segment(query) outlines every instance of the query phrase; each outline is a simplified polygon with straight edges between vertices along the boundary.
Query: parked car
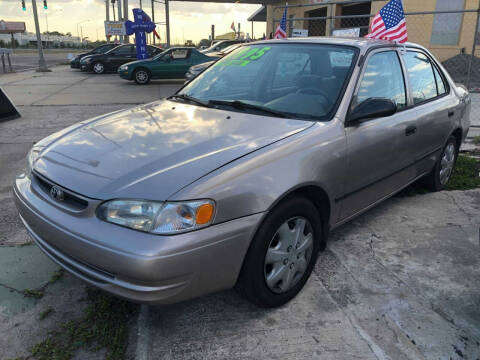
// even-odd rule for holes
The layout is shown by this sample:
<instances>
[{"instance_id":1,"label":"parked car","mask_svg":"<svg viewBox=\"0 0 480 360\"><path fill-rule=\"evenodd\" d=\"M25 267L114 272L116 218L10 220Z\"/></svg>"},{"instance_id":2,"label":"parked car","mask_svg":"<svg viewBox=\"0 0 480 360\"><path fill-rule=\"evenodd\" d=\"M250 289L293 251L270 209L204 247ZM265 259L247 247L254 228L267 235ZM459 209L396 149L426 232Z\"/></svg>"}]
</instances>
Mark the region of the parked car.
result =
<instances>
[{"instance_id":1,"label":"parked car","mask_svg":"<svg viewBox=\"0 0 480 360\"><path fill-rule=\"evenodd\" d=\"M122 65L137 58L136 51L136 45L127 44L118 46L111 50L103 54L92 55L84 57L81 61L81 71L92 71L97 74L101 74L105 72L115 72ZM151 45L147 45L148 58L150 58L164 51L159 47Z\"/></svg>"},{"instance_id":2,"label":"parked car","mask_svg":"<svg viewBox=\"0 0 480 360\"><path fill-rule=\"evenodd\" d=\"M119 67L118 72L121 78L128 80L132 80L141 85L148 84L151 79L166 79L173 78L180 79L184 77L188 69L193 65L202 63L214 59L218 58L214 56L208 56L191 47L176 47L167 50L149 60L140 60L127 63Z\"/></svg>"},{"instance_id":3,"label":"parked car","mask_svg":"<svg viewBox=\"0 0 480 360\"><path fill-rule=\"evenodd\" d=\"M77 55L76 57L71 60L70 65L71 68L80 69L80 62L82 58L86 56L98 54L102 54L120 45L116 44L110 43L112 44L107 44L101 45L95 48L88 52Z\"/></svg>"},{"instance_id":4,"label":"parked car","mask_svg":"<svg viewBox=\"0 0 480 360\"><path fill-rule=\"evenodd\" d=\"M313 269L319 251L325 248L329 232L421 178L434 190L443 190L452 174L460 145L468 133L471 99L465 87L456 85L440 63L423 47L408 42L405 47L388 41L323 37L264 41L241 47L218 61L172 96L152 103L102 116L75 124L36 143L27 155L27 171L17 177L14 186L14 197L22 220L38 246L56 263L88 283L125 298L146 303L172 303L235 286L249 299L260 306L273 307L286 303L301 290Z\"/></svg>"},{"instance_id":5,"label":"parked car","mask_svg":"<svg viewBox=\"0 0 480 360\"><path fill-rule=\"evenodd\" d=\"M242 46L242 43L238 43L229 46L221 51L215 53L211 53L207 54L208 56L215 57L215 60L210 61L206 62L196 65L191 66L188 70L185 75L185 80L186 82L190 81L194 78L200 73L211 65L220 58L221 58L228 54L239 47Z\"/></svg>"},{"instance_id":6,"label":"parked car","mask_svg":"<svg viewBox=\"0 0 480 360\"><path fill-rule=\"evenodd\" d=\"M208 48L204 50L201 51L205 54L206 54L214 52L218 52L234 44L243 43L245 43L245 40L223 40L221 41L215 42Z\"/></svg>"}]
</instances>

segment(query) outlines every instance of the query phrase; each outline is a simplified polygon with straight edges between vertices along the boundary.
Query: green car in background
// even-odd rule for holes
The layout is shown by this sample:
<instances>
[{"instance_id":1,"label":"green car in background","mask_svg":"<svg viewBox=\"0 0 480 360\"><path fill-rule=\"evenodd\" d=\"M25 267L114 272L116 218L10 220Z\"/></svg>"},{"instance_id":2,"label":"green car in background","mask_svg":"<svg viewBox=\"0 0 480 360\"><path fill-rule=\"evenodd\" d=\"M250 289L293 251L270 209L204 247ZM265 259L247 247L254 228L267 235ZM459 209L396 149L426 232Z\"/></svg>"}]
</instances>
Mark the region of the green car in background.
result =
<instances>
[{"instance_id":1,"label":"green car in background","mask_svg":"<svg viewBox=\"0 0 480 360\"><path fill-rule=\"evenodd\" d=\"M133 80L138 84L143 85L148 83L152 79L182 79L191 66L218 59L218 56L204 54L192 47L175 47L167 50L150 59L133 61L125 64L119 67L118 72L121 78L128 80Z\"/></svg>"}]
</instances>

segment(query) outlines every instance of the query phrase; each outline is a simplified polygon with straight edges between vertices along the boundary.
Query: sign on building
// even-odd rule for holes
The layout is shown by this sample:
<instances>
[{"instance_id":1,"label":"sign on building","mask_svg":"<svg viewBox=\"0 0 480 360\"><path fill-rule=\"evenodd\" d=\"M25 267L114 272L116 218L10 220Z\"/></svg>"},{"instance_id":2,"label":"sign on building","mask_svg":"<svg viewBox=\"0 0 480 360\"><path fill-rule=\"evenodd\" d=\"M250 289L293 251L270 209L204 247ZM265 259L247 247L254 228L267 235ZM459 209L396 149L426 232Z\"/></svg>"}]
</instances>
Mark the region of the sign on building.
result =
<instances>
[{"instance_id":1,"label":"sign on building","mask_svg":"<svg viewBox=\"0 0 480 360\"><path fill-rule=\"evenodd\" d=\"M26 31L26 29L25 22L8 22L1 20L0 21L0 33L22 33Z\"/></svg>"},{"instance_id":2,"label":"sign on building","mask_svg":"<svg viewBox=\"0 0 480 360\"><path fill-rule=\"evenodd\" d=\"M360 28L351 28L347 29L337 29L332 31L333 36L344 37L359 37L360 35Z\"/></svg>"},{"instance_id":3,"label":"sign on building","mask_svg":"<svg viewBox=\"0 0 480 360\"><path fill-rule=\"evenodd\" d=\"M308 37L308 30L306 29L292 29L292 37Z\"/></svg>"},{"instance_id":4,"label":"sign on building","mask_svg":"<svg viewBox=\"0 0 480 360\"><path fill-rule=\"evenodd\" d=\"M126 35L125 24L123 21L105 21L105 34L108 36L122 35Z\"/></svg>"}]
</instances>

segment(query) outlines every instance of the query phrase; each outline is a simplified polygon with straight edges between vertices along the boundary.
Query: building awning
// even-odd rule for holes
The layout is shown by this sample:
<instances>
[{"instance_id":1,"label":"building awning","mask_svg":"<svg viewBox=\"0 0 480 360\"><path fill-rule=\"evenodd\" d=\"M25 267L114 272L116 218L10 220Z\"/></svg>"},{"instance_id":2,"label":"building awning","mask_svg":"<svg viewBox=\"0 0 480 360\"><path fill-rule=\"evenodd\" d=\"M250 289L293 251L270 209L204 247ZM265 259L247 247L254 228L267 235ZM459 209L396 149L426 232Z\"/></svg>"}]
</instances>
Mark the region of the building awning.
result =
<instances>
[{"instance_id":1,"label":"building awning","mask_svg":"<svg viewBox=\"0 0 480 360\"><path fill-rule=\"evenodd\" d=\"M250 21L260 22L264 22L266 21L267 13L266 6L262 6L254 12L247 20Z\"/></svg>"}]
</instances>

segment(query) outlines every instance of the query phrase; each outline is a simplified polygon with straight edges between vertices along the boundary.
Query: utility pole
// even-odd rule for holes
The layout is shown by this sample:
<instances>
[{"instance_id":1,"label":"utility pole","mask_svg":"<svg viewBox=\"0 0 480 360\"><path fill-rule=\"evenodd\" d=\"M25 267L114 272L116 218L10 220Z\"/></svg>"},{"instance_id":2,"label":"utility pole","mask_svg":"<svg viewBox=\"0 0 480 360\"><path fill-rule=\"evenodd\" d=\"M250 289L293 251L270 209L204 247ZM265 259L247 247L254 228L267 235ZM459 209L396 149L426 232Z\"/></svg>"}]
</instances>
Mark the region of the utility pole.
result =
<instances>
[{"instance_id":1,"label":"utility pole","mask_svg":"<svg viewBox=\"0 0 480 360\"><path fill-rule=\"evenodd\" d=\"M165 4L166 20L166 34L167 48L171 47L170 46L170 31L169 8L169 0L165 0Z\"/></svg>"},{"instance_id":2,"label":"utility pole","mask_svg":"<svg viewBox=\"0 0 480 360\"><path fill-rule=\"evenodd\" d=\"M36 0L32 0L32 6L34 17L35 26L36 32L37 44L39 56L39 68L36 70L39 72L47 72L51 71L47 68L47 65L44 58L43 50L41 38L40 28L39 24L37 8L36 4Z\"/></svg>"},{"instance_id":3,"label":"utility pole","mask_svg":"<svg viewBox=\"0 0 480 360\"><path fill-rule=\"evenodd\" d=\"M106 22L109 22L110 20L109 2L109 1L110 0L105 0L106 8ZM107 35L106 38L107 43L110 43L110 39Z\"/></svg>"},{"instance_id":4,"label":"utility pole","mask_svg":"<svg viewBox=\"0 0 480 360\"><path fill-rule=\"evenodd\" d=\"M153 0L151 0L151 7L152 17L152 21L155 25L155 18L154 7L155 1ZM152 33L152 37L153 45L155 45L155 35L156 34Z\"/></svg>"},{"instance_id":5,"label":"utility pole","mask_svg":"<svg viewBox=\"0 0 480 360\"><path fill-rule=\"evenodd\" d=\"M121 0L117 0L118 2L117 6L118 14L118 20L121 21L122 21L122 2ZM122 35L120 35L119 38L121 43L123 43L124 39Z\"/></svg>"},{"instance_id":6,"label":"utility pole","mask_svg":"<svg viewBox=\"0 0 480 360\"><path fill-rule=\"evenodd\" d=\"M237 38L240 39L240 25L242 24L238 23L238 34Z\"/></svg>"},{"instance_id":7,"label":"utility pole","mask_svg":"<svg viewBox=\"0 0 480 360\"><path fill-rule=\"evenodd\" d=\"M127 21L129 18L128 0L123 0L123 21ZM125 35L124 38L124 43L129 43L129 36Z\"/></svg>"}]
</instances>

